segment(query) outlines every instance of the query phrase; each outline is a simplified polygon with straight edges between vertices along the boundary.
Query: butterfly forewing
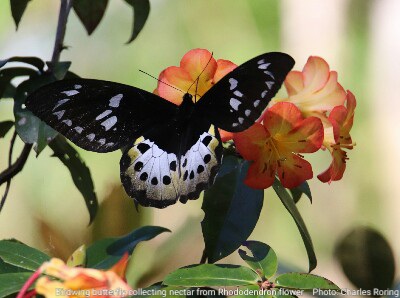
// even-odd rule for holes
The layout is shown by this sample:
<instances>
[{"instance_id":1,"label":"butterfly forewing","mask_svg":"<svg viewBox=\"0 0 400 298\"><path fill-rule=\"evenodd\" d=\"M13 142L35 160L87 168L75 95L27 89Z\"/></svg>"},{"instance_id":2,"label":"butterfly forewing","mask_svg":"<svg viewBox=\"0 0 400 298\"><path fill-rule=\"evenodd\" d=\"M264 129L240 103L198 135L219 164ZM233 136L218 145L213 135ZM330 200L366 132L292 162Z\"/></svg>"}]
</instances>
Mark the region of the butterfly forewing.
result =
<instances>
[{"instance_id":1,"label":"butterfly forewing","mask_svg":"<svg viewBox=\"0 0 400 298\"><path fill-rule=\"evenodd\" d=\"M27 97L26 107L42 120L65 136L80 147L87 150L99 152L109 152L127 145L156 124L174 116L176 109L175 105L153 94L131 86L105 81L86 79L75 79L55 82L39 89Z\"/></svg>"},{"instance_id":2,"label":"butterfly forewing","mask_svg":"<svg viewBox=\"0 0 400 298\"><path fill-rule=\"evenodd\" d=\"M294 65L294 60L288 55L283 53L271 52L254 58L239 66L224 77L207 92L203 96L197 105L197 112L221 129L232 132L237 132L242 131L248 128L257 120L272 98L277 92L281 86L287 74Z\"/></svg>"}]
</instances>

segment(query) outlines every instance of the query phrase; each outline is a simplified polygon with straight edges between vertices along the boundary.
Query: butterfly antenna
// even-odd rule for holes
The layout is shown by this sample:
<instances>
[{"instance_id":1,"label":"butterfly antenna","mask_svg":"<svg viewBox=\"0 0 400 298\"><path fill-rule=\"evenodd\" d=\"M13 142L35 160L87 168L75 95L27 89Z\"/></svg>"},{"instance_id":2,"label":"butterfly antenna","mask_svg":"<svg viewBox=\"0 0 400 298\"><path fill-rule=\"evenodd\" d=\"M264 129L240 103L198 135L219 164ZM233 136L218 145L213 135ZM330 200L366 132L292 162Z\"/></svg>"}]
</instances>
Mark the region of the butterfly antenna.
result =
<instances>
[{"instance_id":1,"label":"butterfly antenna","mask_svg":"<svg viewBox=\"0 0 400 298\"><path fill-rule=\"evenodd\" d=\"M199 79L202 74L205 70L209 64L211 60L213 57L213 52L212 52L210 57L206 65L198 76L193 82L188 89L186 93L188 93L191 88L194 84L195 83L197 82L196 87L195 96L195 100L196 102L197 90Z\"/></svg>"},{"instance_id":2,"label":"butterfly antenna","mask_svg":"<svg viewBox=\"0 0 400 298\"><path fill-rule=\"evenodd\" d=\"M180 89L174 86L164 82L161 80L155 77L144 71L139 69L139 71L147 75L161 83L162 83L170 87L183 93L185 92Z\"/></svg>"}]
</instances>

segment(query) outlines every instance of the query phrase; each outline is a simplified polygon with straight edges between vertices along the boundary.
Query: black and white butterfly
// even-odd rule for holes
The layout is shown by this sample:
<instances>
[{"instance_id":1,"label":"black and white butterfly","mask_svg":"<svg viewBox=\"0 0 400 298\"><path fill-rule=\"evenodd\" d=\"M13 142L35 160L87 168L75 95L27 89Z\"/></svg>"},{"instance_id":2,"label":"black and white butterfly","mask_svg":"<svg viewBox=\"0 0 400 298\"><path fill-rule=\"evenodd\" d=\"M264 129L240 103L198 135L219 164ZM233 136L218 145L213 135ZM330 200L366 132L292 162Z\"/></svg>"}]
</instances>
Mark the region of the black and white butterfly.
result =
<instances>
[{"instance_id":1,"label":"black and white butterfly","mask_svg":"<svg viewBox=\"0 0 400 298\"><path fill-rule=\"evenodd\" d=\"M183 96L183 103L178 106L156 95L134 87L113 82L89 79L77 79L58 81L45 86L28 96L25 106L37 116L81 148L97 152L109 152L123 148L123 155L120 162L120 172L122 183L127 193L142 205L163 208L178 201L185 202L190 199L197 199L202 191L212 185L222 160L222 143L218 132L218 128L231 132L240 132L250 127L259 117L273 96L277 93L287 74L294 65L294 60L287 54L274 52L260 55L239 66L223 78L202 96L198 102L194 102L191 95L187 93Z\"/></svg>"}]
</instances>

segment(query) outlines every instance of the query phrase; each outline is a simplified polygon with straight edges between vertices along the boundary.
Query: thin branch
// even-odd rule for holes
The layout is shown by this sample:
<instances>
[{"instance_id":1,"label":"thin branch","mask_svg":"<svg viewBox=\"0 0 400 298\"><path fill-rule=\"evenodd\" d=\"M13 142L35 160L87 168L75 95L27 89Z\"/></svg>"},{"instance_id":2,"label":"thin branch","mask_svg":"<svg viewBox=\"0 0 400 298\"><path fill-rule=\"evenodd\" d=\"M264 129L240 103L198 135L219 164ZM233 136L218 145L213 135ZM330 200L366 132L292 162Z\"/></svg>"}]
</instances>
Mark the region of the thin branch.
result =
<instances>
[{"instance_id":1,"label":"thin branch","mask_svg":"<svg viewBox=\"0 0 400 298\"><path fill-rule=\"evenodd\" d=\"M8 167L10 167L12 162L12 155L14 146L16 139L17 134L15 130L14 131L14 132L10 142L9 156L8 159ZM7 181L6 188L0 203L0 212L1 212L3 208L7 197L10 189L11 183L11 179L10 179L8 180Z\"/></svg>"},{"instance_id":2,"label":"thin branch","mask_svg":"<svg viewBox=\"0 0 400 298\"><path fill-rule=\"evenodd\" d=\"M65 35L68 16L71 10L73 4L73 0L61 0L56 36L51 62L49 66L49 72L53 72L54 67L59 60L61 52L64 47L63 43ZM0 203L0 211L1 211L8 193L10 187L10 183L11 179L19 173L23 168L29 156L31 150L34 144L25 144L23 149L20 155L14 164L9 163L9 167L0 173L0 186L7 181L6 191ZM15 139L11 142L10 150L12 153L13 146Z\"/></svg>"},{"instance_id":3,"label":"thin branch","mask_svg":"<svg viewBox=\"0 0 400 298\"><path fill-rule=\"evenodd\" d=\"M51 62L49 66L49 70L52 71L57 62L59 62L61 52L64 48L64 44L63 44L66 31L66 27L68 16L72 7L73 3L73 0L61 0L61 4L60 6L58 22L55 41Z\"/></svg>"}]
</instances>

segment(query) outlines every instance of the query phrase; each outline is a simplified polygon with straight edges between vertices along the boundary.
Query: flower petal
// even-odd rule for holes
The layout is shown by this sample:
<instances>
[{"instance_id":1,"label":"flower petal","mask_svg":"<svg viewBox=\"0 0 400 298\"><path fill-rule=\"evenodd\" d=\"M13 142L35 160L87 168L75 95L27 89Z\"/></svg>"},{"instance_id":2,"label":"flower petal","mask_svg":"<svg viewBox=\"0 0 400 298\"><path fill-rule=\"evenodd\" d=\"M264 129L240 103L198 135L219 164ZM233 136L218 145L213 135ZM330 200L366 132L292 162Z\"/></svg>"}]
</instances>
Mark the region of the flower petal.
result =
<instances>
[{"instance_id":1,"label":"flower petal","mask_svg":"<svg viewBox=\"0 0 400 298\"><path fill-rule=\"evenodd\" d=\"M234 135L234 133L226 131L225 130L219 129L220 137L221 135L221 140L224 142L226 142L233 139Z\"/></svg>"},{"instance_id":2,"label":"flower petal","mask_svg":"<svg viewBox=\"0 0 400 298\"><path fill-rule=\"evenodd\" d=\"M304 87L305 87L303 91L306 93L310 92L314 92L319 90L325 86L329 78L329 66L327 62L323 58L315 56L310 56L307 61L303 69L302 74L303 72Z\"/></svg>"},{"instance_id":3,"label":"flower petal","mask_svg":"<svg viewBox=\"0 0 400 298\"><path fill-rule=\"evenodd\" d=\"M283 186L287 188L293 188L298 186L305 181L312 178L313 174L311 164L302 158L296 155L292 154L284 161L280 162L281 166L277 168L279 178Z\"/></svg>"},{"instance_id":4,"label":"flower petal","mask_svg":"<svg viewBox=\"0 0 400 298\"><path fill-rule=\"evenodd\" d=\"M238 151L243 157L244 159L253 161L258 159L261 153L264 146L265 142L269 135L264 126L258 123L256 123L248 129L242 132L234 134L234 142Z\"/></svg>"},{"instance_id":5,"label":"flower petal","mask_svg":"<svg viewBox=\"0 0 400 298\"><path fill-rule=\"evenodd\" d=\"M201 96L207 91L211 88L214 75L217 69L217 63L208 50L202 49L193 49L186 53L181 60L180 67L189 74L192 84L199 77L199 81L196 83L194 83L190 90L190 93L195 94L196 89L197 87L197 93Z\"/></svg>"},{"instance_id":6,"label":"flower petal","mask_svg":"<svg viewBox=\"0 0 400 298\"><path fill-rule=\"evenodd\" d=\"M288 102L278 102L270 108L264 113L263 122L264 125L271 135L273 137L280 135L286 135L296 126L299 121L303 120L300 110L293 104Z\"/></svg>"},{"instance_id":7,"label":"flower petal","mask_svg":"<svg viewBox=\"0 0 400 298\"><path fill-rule=\"evenodd\" d=\"M347 155L345 151L339 148L334 148L336 149L331 150L332 157L332 161L330 165L327 170L317 176L320 181L324 183L328 182L329 183L333 181L337 181L341 179L343 176L344 172L346 168L346 163Z\"/></svg>"},{"instance_id":8,"label":"flower petal","mask_svg":"<svg viewBox=\"0 0 400 298\"><path fill-rule=\"evenodd\" d=\"M251 164L248 170L247 175L244 181L245 184L250 187L256 189L265 189L269 187L273 184L275 178L276 168L276 163L265 163L257 161Z\"/></svg>"},{"instance_id":9,"label":"flower petal","mask_svg":"<svg viewBox=\"0 0 400 298\"><path fill-rule=\"evenodd\" d=\"M312 153L318 151L321 147L324 137L324 131L322 123L320 119L316 117L309 117L299 122L281 141L282 145L288 147L292 152L305 153Z\"/></svg>"},{"instance_id":10,"label":"flower petal","mask_svg":"<svg viewBox=\"0 0 400 298\"><path fill-rule=\"evenodd\" d=\"M303 80L303 76L301 72L299 71L290 71L286 77L284 84L287 90L289 96L295 95L296 94L300 92L304 87Z\"/></svg>"},{"instance_id":11,"label":"flower petal","mask_svg":"<svg viewBox=\"0 0 400 298\"><path fill-rule=\"evenodd\" d=\"M183 94L182 92L171 87L166 84L168 84L173 86L185 92L187 91L192 83L192 80L189 74L184 70L178 67L172 66L166 69L160 74L159 79L162 82L158 82L157 93L160 96L177 105L181 105L183 98Z\"/></svg>"},{"instance_id":12,"label":"flower petal","mask_svg":"<svg viewBox=\"0 0 400 298\"><path fill-rule=\"evenodd\" d=\"M234 70L237 66L237 65L228 60L221 59L217 60L217 67L213 80L214 85L216 83L222 78L230 72Z\"/></svg>"}]
</instances>

